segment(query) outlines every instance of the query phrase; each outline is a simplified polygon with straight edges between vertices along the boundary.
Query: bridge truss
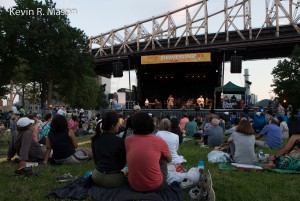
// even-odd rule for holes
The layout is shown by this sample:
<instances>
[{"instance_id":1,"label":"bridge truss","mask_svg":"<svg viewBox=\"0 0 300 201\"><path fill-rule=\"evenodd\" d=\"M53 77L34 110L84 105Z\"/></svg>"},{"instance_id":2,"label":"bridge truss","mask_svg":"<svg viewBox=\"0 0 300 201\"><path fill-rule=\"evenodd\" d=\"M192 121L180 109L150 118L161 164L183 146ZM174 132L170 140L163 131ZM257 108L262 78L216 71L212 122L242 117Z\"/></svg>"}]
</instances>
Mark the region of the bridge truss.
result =
<instances>
[{"instance_id":1,"label":"bridge truss","mask_svg":"<svg viewBox=\"0 0 300 201\"><path fill-rule=\"evenodd\" d=\"M263 5L255 5L254 9L251 9L251 0L236 0L232 1L224 0L224 7L218 10L212 11L208 10L216 3L207 0L203 0L198 2L170 12L125 26L90 38L90 48L95 57L98 58L109 56L116 56L122 54L127 54L182 47L189 47L193 45L202 46L224 42L230 42L238 37L242 41L248 41L260 39L265 28L275 28L274 38L281 36L280 27L284 25L289 25L293 27L295 34L300 35L300 30L298 25L300 17L300 0L269 0L261 1L261 4L265 3L265 18L261 20L263 25L257 28L253 32L252 23L252 11L256 8ZM179 18L183 14L185 15L185 19Z\"/></svg>"}]
</instances>

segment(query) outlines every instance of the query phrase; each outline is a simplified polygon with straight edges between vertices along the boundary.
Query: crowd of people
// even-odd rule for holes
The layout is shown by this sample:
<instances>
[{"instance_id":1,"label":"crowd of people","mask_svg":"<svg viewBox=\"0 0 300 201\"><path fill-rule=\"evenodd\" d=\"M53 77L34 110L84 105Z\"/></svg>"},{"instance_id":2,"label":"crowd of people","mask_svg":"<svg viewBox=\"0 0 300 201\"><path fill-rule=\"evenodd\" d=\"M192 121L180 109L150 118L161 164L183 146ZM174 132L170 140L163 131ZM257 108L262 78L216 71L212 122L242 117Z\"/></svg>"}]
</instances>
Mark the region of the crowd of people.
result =
<instances>
[{"instance_id":1,"label":"crowd of people","mask_svg":"<svg viewBox=\"0 0 300 201\"><path fill-rule=\"evenodd\" d=\"M82 163L90 159L94 159L95 167L91 177L94 183L102 187L110 188L121 186L127 182L132 189L139 192L145 192L162 191L167 184L168 172L167 164L181 164L186 162L185 158L177 153L180 145L186 138L199 140L207 147L217 148L225 143L229 143L232 160L237 163L257 165L258 160L254 147L261 147L278 150L276 154L268 158L268 163L261 167L266 168L276 168L300 170L300 119L297 109L287 116L284 110L279 110L276 114L259 107L251 116L246 109L241 114L225 112L217 116L213 110L203 118L196 116L184 114L182 118L170 115L163 117L156 117L151 114L142 111L140 106L136 105L131 116L126 119L115 111L111 111L101 115L91 115L90 120L86 121L83 117L83 113L79 112L78 116L67 112L64 107L59 108L53 113L46 114L43 121L33 114L16 117L13 114L10 120L11 138L6 160L11 160L16 154L19 158L19 168L15 171L20 174L25 173L26 162L36 162L46 164L52 163L59 164L63 163L70 164ZM84 147L79 147L76 136L84 133L93 135L90 148ZM288 143L283 147L284 138L289 138ZM84 130L83 124L88 125Z\"/></svg>"}]
</instances>

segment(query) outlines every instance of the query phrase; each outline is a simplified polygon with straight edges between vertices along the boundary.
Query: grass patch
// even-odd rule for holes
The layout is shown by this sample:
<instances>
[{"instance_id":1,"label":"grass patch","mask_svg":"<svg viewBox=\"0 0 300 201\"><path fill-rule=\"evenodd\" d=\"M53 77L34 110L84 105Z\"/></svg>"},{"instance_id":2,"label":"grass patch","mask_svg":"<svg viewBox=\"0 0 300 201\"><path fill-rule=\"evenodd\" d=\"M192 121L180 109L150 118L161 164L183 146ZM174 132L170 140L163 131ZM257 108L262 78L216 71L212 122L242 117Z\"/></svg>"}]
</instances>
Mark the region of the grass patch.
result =
<instances>
[{"instance_id":1,"label":"grass patch","mask_svg":"<svg viewBox=\"0 0 300 201\"><path fill-rule=\"evenodd\" d=\"M207 156L211 149L202 148L198 145L195 145L193 141L189 141L180 145L179 153L185 156L188 162L183 165L187 170L192 167L196 167L199 159L205 161L205 169L210 171L212 175L214 187L216 194L217 200L226 201L299 201L299 191L298 187L299 175L283 174L265 171L256 172L254 171L228 171L218 170L218 165L208 163ZM40 175L36 177L26 178L22 176L13 176L14 171L17 167L17 164L11 163L5 161L0 163L0 196L1 200L11 201L20 200L34 201L39 200L48 200L47 195L51 191L64 186L67 183L57 183L55 180L56 177L69 172L73 175L79 177L83 176L85 172L94 169L94 164L92 160L82 164L72 165L59 165L55 166L51 165L41 165L33 169ZM90 139L91 136L78 137L78 142L84 142ZM189 188L184 191L184 201L190 200L188 193ZM5 150L6 155L7 145L1 143L1 149ZM270 150L264 149L265 153L273 154L274 151ZM90 143L86 143L81 146L90 147Z\"/></svg>"}]
</instances>

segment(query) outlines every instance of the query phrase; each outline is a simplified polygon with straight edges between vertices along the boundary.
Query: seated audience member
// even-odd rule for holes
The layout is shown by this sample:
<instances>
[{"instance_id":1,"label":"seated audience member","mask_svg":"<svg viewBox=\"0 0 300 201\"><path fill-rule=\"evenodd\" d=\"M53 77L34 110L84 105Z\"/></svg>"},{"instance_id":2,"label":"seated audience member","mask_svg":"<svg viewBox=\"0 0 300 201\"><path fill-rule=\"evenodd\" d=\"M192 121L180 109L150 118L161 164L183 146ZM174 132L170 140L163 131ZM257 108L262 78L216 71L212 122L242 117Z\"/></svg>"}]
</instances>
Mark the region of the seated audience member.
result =
<instances>
[{"instance_id":1,"label":"seated audience member","mask_svg":"<svg viewBox=\"0 0 300 201\"><path fill-rule=\"evenodd\" d=\"M32 120L27 117L21 117L17 122L17 130L13 133L12 134L12 139L10 143L7 155L7 160L10 161L15 155L16 153L20 158L19 168L20 170L24 168L25 168L26 162L40 162L43 160L43 156L44 154L42 149L40 145L34 139L32 133L33 132L31 128L33 123L34 123L34 120Z\"/></svg>"},{"instance_id":2,"label":"seated audience member","mask_svg":"<svg viewBox=\"0 0 300 201\"><path fill-rule=\"evenodd\" d=\"M95 163L96 167L92 174L92 178L95 183L100 186L110 188L121 186L124 183L125 179L124 175L121 171L124 167L126 163L126 154L124 140L121 138L116 136L119 128L119 119L118 115L114 112L108 112L102 117L102 122L97 123L96 128L96 132L92 139L92 149ZM102 126L100 130L100 125ZM102 133L101 129L104 131Z\"/></svg>"},{"instance_id":3,"label":"seated audience member","mask_svg":"<svg viewBox=\"0 0 300 201\"><path fill-rule=\"evenodd\" d=\"M192 115L189 116L189 120L186 124L185 122L185 132L186 130L185 134L188 136L193 136L196 132L197 134L197 124L194 120L194 116Z\"/></svg>"},{"instance_id":4,"label":"seated audience member","mask_svg":"<svg viewBox=\"0 0 300 201\"><path fill-rule=\"evenodd\" d=\"M46 142L46 136L48 136L50 129L52 119L52 115L53 114L50 113L46 114L44 118L45 120L44 124L43 124L41 133L39 137L39 141L37 141L41 144L44 144L45 146Z\"/></svg>"},{"instance_id":5,"label":"seated audience member","mask_svg":"<svg viewBox=\"0 0 300 201\"><path fill-rule=\"evenodd\" d=\"M96 116L93 114L91 117L91 118L88 123L88 126L87 131L90 133L95 133L96 123L97 125Z\"/></svg>"},{"instance_id":6,"label":"seated audience member","mask_svg":"<svg viewBox=\"0 0 300 201\"><path fill-rule=\"evenodd\" d=\"M235 118L234 121L235 122L231 125L232 127L225 131L225 135L227 136L230 135L235 132L236 128L239 123L240 119L239 118ZM245 117L244 117L244 118L248 119Z\"/></svg>"},{"instance_id":7,"label":"seated audience member","mask_svg":"<svg viewBox=\"0 0 300 201\"><path fill-rule=\"evenodd\" d=\"M256 139L255 144L260 147L271 148L281 148L282 146L283 141L282 138L282 132L279 126L278 125L279 122L277 118L272 118L269 122L269 124L264 127L256 137L257 141ZM266 139L266 141L257 140L259 139L263 137L264 135Z\"/></svg>"},{"instance_id":8,"label":"seated audience member","mask_svg":"<svg viewBox=\"0 0 300 201\"><path fill-rule=\"evenodd\" d=\"M9 128L11 132L11 134L14 133L17 127L17 120L18 120L16 115L12 115L11 119L8 121L10 121Z\"/></svg>"},{"instance_id":9,"label":"seated audience member","mask_svg":"<svg viewBox=\"0 0 300 201\"><path fill-rule=\"evenodd\" d=\"M289 129L287 124L285 120L284 122L284 119L280 116L279 118L278 116L279 124L279 125L282 131L282 137L285 139L289 138Z\"/></svg>"},{"instance_id":10,"label":"seated audience member","mask_svg":"<svg viewBox=\"0 0 300 201\"><path fill-rule=\"evenodd\" d=\"M188 119L186 114L185 113L181 119L180 118L179 126L181 130L182 133L185 133L185 125L188 121L189 123L189 119Z\"/></svg>"},{"instance_id":11,"label":"seated audience member","mask_svg":"<svg viewBox=\"0 0 300 201\"><path fill-rule=\"evenodd\" d=\"M298 114L298 110L294 109L293 108L291 115L288 120L287 122L289 129L289 137L290 137L295 134L299 134L300 132L300 116Z\"/></svg>"},{"instance_id":12,"label":"seated audience member","mask_svg":"<svg viewBox=\"0 0 300 201\"><path fill-rule=\"evenodd\" d=\"M253 121L252 125L255 131L258 133L263 129L266 124L267 126L267 120L264 114L265 113L260 112L256 112L253 117Z\"/></svg>"},{"instance_id":13,"label":"seated audience member","mask_svg":"<svg viewBox=\"0 0 300 201\"><path fill-rule=\"evenodd\" d=\"M171 132L170 133L171 126L171 122L169 119L165 118L160 122L160 129L156 134L156 136L161 137L168 145L169 149L171 153L172 159L171 163L174 164L180 164L186 161L183 156L179 156L177 152L179 148L179 136Z\"/></svg>"},{"instance_id":14,"label":"seated audience member","mask_svg":"<svg viewBox=\"0 0 300 201\"><path fill-rule=\"evenodd\" d=\"M240 121L236 128L236 131L232 134L228 140L228 142L231 142L230 145L231 154L233 155L233 159L235 163L248 164L253 165L257 163L257 158L255 152L255 132L250 123L248 119L244 117Z\"/></svg>"},{"instance_id":15,"label":"seated audience member","mask_svg":"<svg viewBox=\"0 0 300 201\"><path fill-rule=\"evenodd\" d=\"M202 136L204 139L204 144L209 146L212 147L218 146L222 144L223 142L223 130L221 126L219 126L219 120L217 118L213 118L211 122L211 124L212 126L207 128L204 132Z\"/></svg>"},{"instance_id":16,"label":"seated audience member","mask_svg":"<svg viewBox=\"0 0 300 201\"><path fill-rule=\"evenodd\" d=\"M46 152L44 158L44 163L47 164L50 154L52 148L53 152L52 158L54 163L65 163L70 164L83 162L90 158L92 158L93 154L91 149L84 147L79 148L75 135L74 131L72 129L68 129L68 124L66 119L64 115L57 114L53 119L51 123L50 131L46 139Z\"/></svg>"},{"instance_id":17,"label":"seated audience member","mask_svg":"<svg viewBox=\"0 0 300 201\"><path fill-rule=\"evenodd\" d=\"M134 131L133 135L126 137L125 141L126 153L126 157L129 170L128 171L128 178L129 184L133 190L141 192L158 191L163 190L166 184L167 168L166 162L171 162L172 158L167 144L163 139L152 134L154 127L153 120L147 113L141 112L133 116L132 122L132 126Z\"/></svg>"},{"instance_id":18,"label":"seated audience member","mask_svg":"<svg viewBox=\"0 0 300 201\"><path fill-rule=\"evenodd\" d=\"M300 171L300 134L295 134L297 135L292 135L289 139L289 140L285 147L284 147L274 155L270 156L268 159L268 164L266 164L262 165L262 168L276 168L290 170L296 170ZM293 149L296 147L297 145L297 149Z\"/></svg>"},{"instance_id":19,"label":"seated audience member","mask_svg":"<svg viewBox=\"0 0 300 201\"><path fill-rule=\"evenodd\" d=\"M171 130L169 130L173 133L177 134L179 137L179 144L181 144L183 140L183 138L181 130L179 126L179 122L177 117L173 117L171 121Z\"/></svg>"},{"instance_id":20,"label":"seated audience member","mask_svg":"<svg viewBox=\"0 0 300 201\"><path fill-rule=\"evenodd\" d=\"M38 142L39 136L39 134L42 128L42 122L38 119L37 119L35 115L31 114L29 114L28 117L30 119L34 121L34 122L31 127L32 131L33 131L32 133L34 141Z\"/></svg>"}]
</instances>

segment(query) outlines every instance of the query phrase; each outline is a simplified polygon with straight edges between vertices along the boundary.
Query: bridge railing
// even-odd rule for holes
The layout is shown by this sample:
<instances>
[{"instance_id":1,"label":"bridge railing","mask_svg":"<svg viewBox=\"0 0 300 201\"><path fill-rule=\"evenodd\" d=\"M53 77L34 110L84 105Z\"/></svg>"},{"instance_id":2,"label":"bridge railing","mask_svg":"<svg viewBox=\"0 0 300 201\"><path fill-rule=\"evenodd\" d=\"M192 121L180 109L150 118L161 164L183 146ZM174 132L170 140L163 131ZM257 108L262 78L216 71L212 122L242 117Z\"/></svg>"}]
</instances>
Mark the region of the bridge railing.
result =
<instances>
[{"instance_id":1,"label":"bridge railing","mask_svg":"<svg viewBox=\"0 0 300 201\"><path fill-rule=\"evenodd\" d=\"M256 5L254 9L265 6L265 16L261 18L258 27L262 24L261 28L253 36L252 29L252 19L251 0L239 0L231 1L225 0L223 9L209 11L208 6L212 7L221 2L215 2L206 0L202 0L195 3L173 11L128 25L90 38L90 47L96 57L100 57L110 55L128 54L150 50L173 48L184 46L196 45L207 45L222 41L229 42L231 38L238 36L241 40L247 40L258 39L263 29L267 27L276 27L274 37L280 37L280 26L289 24L293 26L296 32L300 35L300 30L297 24L300 18L300 0L291 0L285 1L271 0L259 1L260 5ZM184 19L177 17L186 15Z\"/></svg>"}]
</instances>

